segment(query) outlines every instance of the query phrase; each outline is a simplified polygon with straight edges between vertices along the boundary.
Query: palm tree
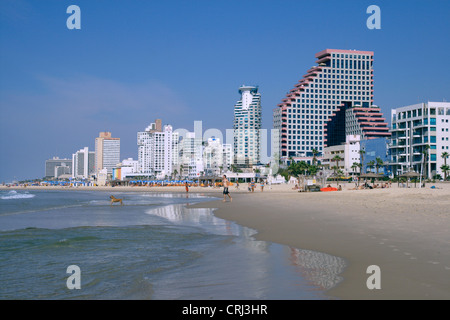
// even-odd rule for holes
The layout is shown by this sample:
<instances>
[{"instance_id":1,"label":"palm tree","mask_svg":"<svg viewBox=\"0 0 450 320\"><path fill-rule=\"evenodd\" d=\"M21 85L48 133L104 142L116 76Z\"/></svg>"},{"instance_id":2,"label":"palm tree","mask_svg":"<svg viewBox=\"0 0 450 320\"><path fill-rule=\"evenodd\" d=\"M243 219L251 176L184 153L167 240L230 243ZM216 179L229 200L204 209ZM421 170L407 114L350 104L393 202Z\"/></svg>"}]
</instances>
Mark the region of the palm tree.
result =
<instances>
[{"instance_id":1,"label":"palm tree","mask_svg":"<svg viewBox=\"0 0 450 320\"><path fill-rule=\"evenodd\" d=\"M360 163L357 163L357 168L358 166L360 175L361 177L362 170L362 166L364 166ZM360 178L358 178L358 188L360 184Z\"/></svg>"},{"instance_id":2,"label":"palm tree","mask_svg":"<svg viewBox=\"0 0 450 320\"><path fill-rule=\"evenodd\" d=\"M376 161L375 159L376 163L375 162L376 169L376 173L379 174L379 168L383 166L384 166L384 162L383 161L380 157L376 157Z\"/></svg>"},{"instance_id":3,"label":"palm tree","mask_svg":"<svg viewBox=\"0 0 450 320\"><path fill-rule=\"evenodd\" d=\"M430 147L427 143L427 145L425 145L422 152L423 156L423 163L422 171L424 171L423 169L425 169L425 171L424 177L428 177L427 162L428 164L428 149L430 149Z\"/></svg>"},{"instance_id":4,"label":"palm tree","mask_svg":"<svg viewBox=\"0 0 450 320\"><path fill-rule=\"evenodd\" d=\"M304 161L299 161L297 165L298 165L298 170L305 175L306 175L306 173L309 169L309 165Z\"/></svg>"},{"instance_id":5,"label":"palm tree","mask_svg":"<svg viewBox=\"0 0 450 320\"><path fill-rule=\"evenodd\" d=\"M312 158L313 164L314 165L316 165L317 160L316 156L320 153L319 152L317 149L313 148L311 151L313 155L313 160Z\"/></svg>"},{"instance_id":6,"label":"palm tree","mask_svg":"<svg viewBox=\"0 0 450 320\"><path fill-rule=\"evenodd\" d=\"M372 160L367 163L367 168L372 169L374 166L375 168L375 160Z\"/></svg>"},{"instance_id":7,"label":"palm tree","mask_svg":"<svg viewBox=\"0 0 450 320\"><path fill-rule=\"evenodd\" d=\"M354 177L356 172L356 168L359 167L359 163L355 162L354 161L351 167L351 168L353 171L353 179L354 181Z\"/></svg>"},{"instance_id":8,"label":"palm tree","mask_svg":"<svg viewBox=\"0 0 450 320\"><path fill-rule=\"evenodd\" d=\"M444 165L447 165L447 162L446 161L449 156L450 155L446 152L443 152L441 155L441 156L444 160Z\"/></svg>"},{"instance_id":9,"label":"palm tree","mask_svg":"<svg viewBox=\"0 0 450 320\"><path fill-rule=\"evenodd\" d=\"M440 168L444 174L444 181L448 180L447 179L447 172L450 171L450 166L448 165L442 165Z\"/></svg>"},{"instance_id":10,"label":"palm tree","mask_svg":"<svg viewBox=\"0 0 450 320\"><path fill-rule=\"evenodd\" d=\"M444 180L447 180L447 173L449 170L450 166L447 165L447 161L446 163L448 156L449 158L449 153L445 152L444 151L441 155L441 156L444 160L444 165L440 167L442 171L443 171L445 176Z\"/></svg>"},{"instance_id":11,"label":"palm tree","mask_svg":"<svg viewBox=\"0 0 450 320\"><path fill-rule=\"evenodd\" d=\"M338 155L336 155L332 158L333 159L331 160L336 162L336 166L339 167L339 161L340 161L344 159L342 158Z\"/></svg>"},{"instance_id":12,"label":"palm tree","mask_svg":"<svg viewBox=\"0 0 450 320\"><path fill-rule=\"evenodd\" d=\"M359 165L359 163L355 162L354 161L351 167L353 171L354 174L356 171L356 169Z\"/></svg>"},{"instance_id":13,"label":"palm tree","mask_svg":"<svg viewBox=\"0 0 450 320\"><path fill-rule=\"evenodd\" d=\"M308 167L307 171L308 171L310 175L315 176L320 169L319 166L315 165L308 165Z\"/></svg>"},{"instance_id":14,"label":"palm tree","mask_svg":"<svg viewBox=\"0 0 450 320\"><path fill-rule=\"evenodd\" d=\"M359 151L361 162L361 171L359 172L363 172L364 170L364 154L366 153L365 150L361 150Z\"/></svg>"},{"instance_id":15,"label":"palm tree","mask_svg":"<svg viewBox=\"0 0 450 320\"><path fill-rule=\"evenodd\" d=\"M343 172L339 169L339 161L343 160L339 155L335 155L332 159L332 161L335 161L336 163L337 164L333 167L335 176L336 176L337 186L338 184L339 186L338 181L337 177L339 172Z\"/></svg>"},{"instance_id":16,"label":"palm tree","mask_svg":"<svg viewBox=\"0 0 450 320\"><path fill-rule=\"evenodd\" d=\"M180 175L184 174L183 173L184 166L181 164L180 167Z\"/></svg>"}]
</instances>

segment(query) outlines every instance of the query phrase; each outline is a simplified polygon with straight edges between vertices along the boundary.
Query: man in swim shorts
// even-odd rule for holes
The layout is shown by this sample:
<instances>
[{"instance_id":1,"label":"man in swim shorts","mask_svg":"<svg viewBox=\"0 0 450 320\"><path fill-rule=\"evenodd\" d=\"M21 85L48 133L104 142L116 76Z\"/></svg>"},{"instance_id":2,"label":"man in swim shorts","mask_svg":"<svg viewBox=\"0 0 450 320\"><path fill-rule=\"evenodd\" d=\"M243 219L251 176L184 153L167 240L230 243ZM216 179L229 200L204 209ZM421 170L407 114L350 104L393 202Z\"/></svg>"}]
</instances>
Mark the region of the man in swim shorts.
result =
<instances>
[{"instance_id":1,"label":"man in swim shorts","mask_svg":"<svg viewBox=\"0 0 450 320\"><path fill-rule=\"evenodd\" d=\"M223 192L224 197L223 202L226 202L226 196L228 195L230 202L232 202L232 198L229 192L228 188L230 183L226 177L226 175L223 175L223 179L222 181L224 189Z\"/></svg>"}]
</instances>

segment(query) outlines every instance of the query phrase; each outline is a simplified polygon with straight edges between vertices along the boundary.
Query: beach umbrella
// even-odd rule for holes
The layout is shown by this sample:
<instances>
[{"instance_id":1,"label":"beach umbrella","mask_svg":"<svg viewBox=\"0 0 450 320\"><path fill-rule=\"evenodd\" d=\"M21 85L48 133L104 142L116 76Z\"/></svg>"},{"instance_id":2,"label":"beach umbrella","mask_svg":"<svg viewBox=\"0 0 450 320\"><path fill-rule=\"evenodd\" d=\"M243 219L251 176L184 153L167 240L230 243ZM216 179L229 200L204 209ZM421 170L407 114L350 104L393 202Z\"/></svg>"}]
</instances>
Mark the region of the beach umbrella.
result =
<instances>
[{"instance_id":1,"label":"beach umbrella","mask_svg":"<svg viewBox=\"0 0 450 320\"><path fill-rule=\"evenodd\" d=\"M380 178L384 175L380 174L378 174L371 172L367 172L369 173L361 174L360 177L367 178Z\"/></svg>"},{"instance_id":2,"label":"beach umbrella","mask_svg":"<svg viewBox=\"0 0 450 320\"><path fill-rule=\"evenodd\" d=\"M419 173L412 171L410 171L403 174L399 176L401 177L403 177L407 178L407 188L408 186L408 179L414 177L419 177L420 175ZM417 180L416 178L414 185L416 188L416 180Z\"/></svg>"},{"instance_id":3,"label":"beach umbrella","mask_svg":"<svg viewBox=\"0 0 450 320\"><path fill-rule=\"evenodd\" d=\"M360 178L372 178L377 179L383 177L383 176L384 175L371 172L367 172L369 173L362 174L361 173Z\"/></svg>"}]
</instances>

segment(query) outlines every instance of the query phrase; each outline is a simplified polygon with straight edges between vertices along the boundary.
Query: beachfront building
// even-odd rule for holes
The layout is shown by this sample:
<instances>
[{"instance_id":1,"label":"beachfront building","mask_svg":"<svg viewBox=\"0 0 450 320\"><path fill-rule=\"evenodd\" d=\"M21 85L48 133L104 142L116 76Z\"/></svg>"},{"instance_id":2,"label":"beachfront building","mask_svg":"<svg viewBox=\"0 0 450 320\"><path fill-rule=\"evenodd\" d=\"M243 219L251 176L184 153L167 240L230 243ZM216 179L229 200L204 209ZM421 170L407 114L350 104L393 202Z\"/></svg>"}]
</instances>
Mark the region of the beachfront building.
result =
<instances>
[{"instance_id":1,"label":"beachfront building","mask_svg":"<svg viewBox=\"0 0 450 320\"><path fill-rule=\"evenodd\" d=\"M342 170L344 174L349 175L352 173L358 173L359 169L354 167L354 163L360 163L361 137L360 135L348 135L346 138L346 142L338 145L329 146L324 148L323 151L322 161L321 163L326 170L334 171L333 167L337 167L338 170ZM340 160L337 160L337 156L339 156Z\"/></svg>"},{"instance_id":2,"label":"beachfront building","mask_svg":"<svg viewBox=\"0 0 450 320\"><path fill-rule=\"evenodd\" d=\"M177 132L173 132L172 126L167 125L162 128L158 127L157 123L153 123L142 132L138 132L137 136L138 152L138 167L139 173L145 176L161 179L166 177L172 175L174 166L178 161L178 145L179 135Z\"/></svg>"},{"instance_id":3,"label":"beachfront building","mask_svg":"<svg viewBox=\"0 0 450 320\"><path fill-rule=\"evenodd\" d=\"M120 138L113 138L110 132L100 132L99 136L95 140L95 166L97 171L104 169L107 169L107 174L112 174L112 171L120 161Z\"/></svg>"},{"instance_id":4,"label":"beachfront building","mask_svg":"<svg viewBox=\"0 0 450 320\"><path fill-rule=\"evenodd\" d=\"M219 176L230 168L232 161L231 144L222 144L218 138L209 138L205 145L203 149L203 163L204 175L211 176Z\"/></svg>"},{"instance_id":5,"label":"beachfront building","mask_svg":"<svg viewBox=\"0 0 450 320\"><path fill-rule=\"evenodd\" d=\"M319 158L324 153L324 147L345 144L347 135L358 135L363 139L372 139L390 136L388 125L385 121L379 108L373 104L373 51L326 49L316 54L316 63L287 94L273 111L273 122L274 128L279 130L279 138L280 160L287 165L292 158L295 162L301 161L312 162L315 150L319 152Z\"/></svg>"},{"instance_id":6,"label":"beachfront building","mask_svg":"<svg viewBox=\"0 0 450 320\"><path fill-rule=\"evenodd\" d=\"M393 174L398 175L412 170L431 178L438 174L445 176L440 167L445 163L442 153L446 152L449 153L450 141L450 103L446 102L426 102L398 108L391 110L391 131L392 135L389 146L390 162Z\"/></svg>"},{"instance_id":7,"label":"beachfront building","mask_svg":"<svg viewBox=\"0 0 450 320\"><path fill-rule=\"evenodd\" d=\"M261 136L260 132L261 128L261 95L258 91L258 86L244 86L239 87L239 94L241 94L241 98L236 104L234 108L234 122L233 126L234 138L234 164L245 167L249 167L260 162Z\"/></svg>"},{"instance_id":8,"label":"beachfront building","mask_svg":"<svg viewBox=\"0 0 450 320\"><path fill-rule=\"evenodd\" d=\"M139 163L137 160L133 160L133 158L130 158L122 160L122 162L118 164L116 168L113 168L112 179L115 180L123 180L130 177L134 177L139 176Z\"/></svg>"},{"instance_id":9,"label":"beachfront building","mask_svg":"<svg viewBox=\"0 0 450 320\"><path fill-rule=\"evenodd\" d=\"M51 159L49 159L45 161L45 178L60 178L61 176L65 176L73 174L72 173L72 159L61 159L58 157L54 157Z\"/></svg>"},{"instance_id":10,"label":"beachfront building","mask_svg":"<svg viewBox=\"0 0 450 320\"><path fill-rule=\"evenodd\" d=\"M89 147L84 147L86 148L81 149L72 155L72 163L73 167L72 174L72 178L79 179L90 179L96 173L95 166L95 151L89 151Z\"/></svg>"},{"instance_id":11,"label":"beachfront building","mask_svg":"<svg viewBox=\"0 0 450 320\"><path fill-rule=\"evenodd\" d=\"M203 158L203 152L202 137L196 137L195 132L186 132L182 138L179 145L179 153L177 170L179 174L178 175L183 178L194 179L198 177L203 174L204 169Z\"/></svg>"},{"instance_id":12,"label":"beachfront building","mask_svg":"<svg viewBox=\"0 0 450 320\"><path fill-rule=\"evenodd\" d=\"M377 172L386 176L390 175L392 173L389 169L389 157L388 146L390 139L388 138L378 138L376 139L366 139L360 141L361 150L364 150L363 159L362 163L363 167L360 171L365 173L370 172L376 173ZM382 164L378 163L378 159L382 160Z\"/></svg>"}]
</instances>

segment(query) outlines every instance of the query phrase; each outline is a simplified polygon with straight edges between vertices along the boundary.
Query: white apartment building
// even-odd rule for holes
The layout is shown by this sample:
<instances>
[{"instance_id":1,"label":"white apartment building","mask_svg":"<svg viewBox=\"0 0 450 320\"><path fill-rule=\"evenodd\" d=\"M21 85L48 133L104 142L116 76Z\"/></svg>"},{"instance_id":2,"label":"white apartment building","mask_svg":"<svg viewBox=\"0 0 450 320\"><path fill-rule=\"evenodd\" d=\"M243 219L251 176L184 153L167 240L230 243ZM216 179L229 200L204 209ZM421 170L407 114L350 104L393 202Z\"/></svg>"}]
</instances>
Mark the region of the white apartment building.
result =
<instances>
[{"instance_id":1,"label":"white apartment building","mask_svg":"<svg viewBox=\"0 0 450 320\"><path fill-rule=\"evenodd\" d=\"M180 176L184 178L193 179L198 177L204 172L203 157L202 137L196 138L195 132L186 132L184 136L180 142L179 154L178 171Z\"/></svg>"},{"instance_id":2,"label":"white apartment building","mask_svg":"<svg viewBox=\"0 0 450 320\"><path fill-rule=\"evenodd\" d=\"M335 166L336 166L346 174L350 174L354 172L352 167L355 162L360 164L360 153L359 153L361 149L360 145L361 137L360 135L347 135L345 143L324 148L323 152L322 165L326 168L330 170ZM342 159L338 162L333 160L333 158L338 155ZM359 172L357 168L355 172Z\"/></svg>"},{"instance_id":3,"label":"white apartment building","mask_svg":"<svg viewBox=\"0 0 450 320\"><path fill-rule=\"evenodd\" d=\"M444 175L440 168L444 163L442 156L443 151L449 153L450 140L450 103L446 102L427 102L398 108L391 111L391 132L392 134L389 146L390 159L390 163L393 173L397 175L413 170L420 174L424 168L423 175L431 178L437 174ZM428 157L424 156L423 151L426 150L426 146L430 146L427 152Z\"/></svg>"},{"instance_id":4,"label":"white apartment building","mask_svg":"<svg viewBox=\"0 0 450 320\"><path fill-rule=\"evenodd\" d=\"M261 95L258 91L258 87L250 86L242 86L238 89L241 95L241 99L236 104L234 108L234 123L233 127L234 131L234 163L250 166L260 162L261 136L260 132L261 128Z\"/></svg>"},{"instance_id":5,"label":"white apartment building","mask_svg":"<svg viewBox=\"0 0 450 320\"><path fill-rule=\"evenodd\" d=\"M173 173L174 166L178 161L178 146L179 134L173 131L172 126L167 125L160 131L156 131L157 126L152 124L146 128L144 132L138 132L137 136L138 152L138 166L139 172L143 175L155 177L159 179L169 176Z\"/></svg>"},{"instance_id":6,"label":"white apartment building","mask_svg":"<svg viewBox=\"0 0 450 320\"><path fill-rule=\"evenodd\" d=\"M78 179L82 178L86 179L90 179L90 177L96 173L95 166L95 151L89 151L89 147L84 147L86 148L81 149L72 155L72 178Z\"/></svg>"},{"instance_id":7,"label":"white apartment building","mask_svg":"<svg viewBox=\"0 0 450 320\"><path fill-rule=\"evenodd\" d=\"M211 176L218 176L229 169L232 163L231 145L227 144L222 144L218 138L209 138L206 145L203 149L203 160L204 174Z\"/></svg>"}]
</instances>

